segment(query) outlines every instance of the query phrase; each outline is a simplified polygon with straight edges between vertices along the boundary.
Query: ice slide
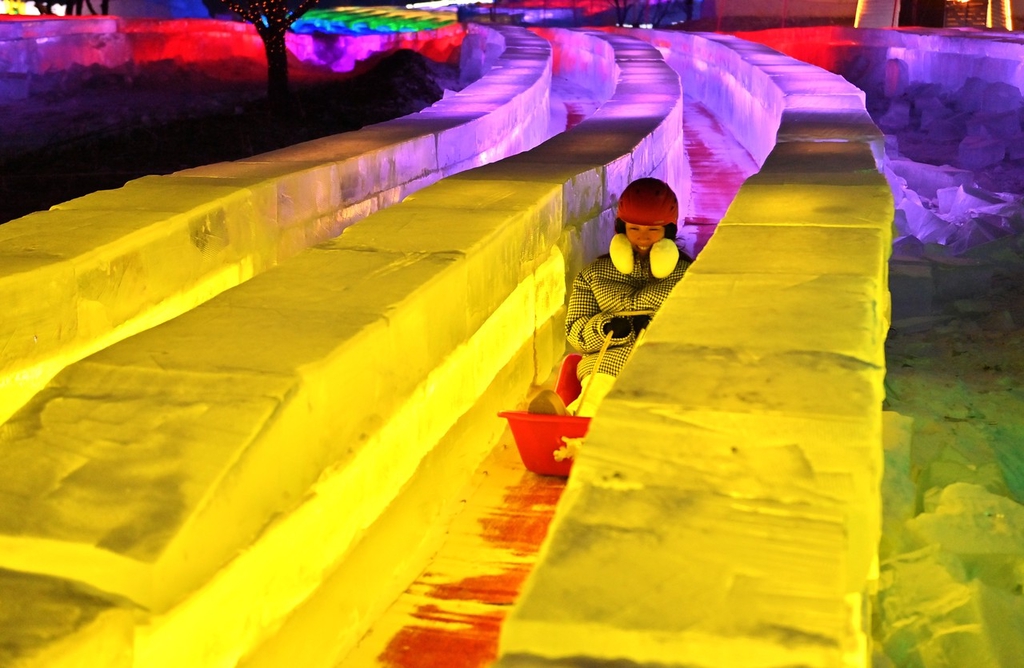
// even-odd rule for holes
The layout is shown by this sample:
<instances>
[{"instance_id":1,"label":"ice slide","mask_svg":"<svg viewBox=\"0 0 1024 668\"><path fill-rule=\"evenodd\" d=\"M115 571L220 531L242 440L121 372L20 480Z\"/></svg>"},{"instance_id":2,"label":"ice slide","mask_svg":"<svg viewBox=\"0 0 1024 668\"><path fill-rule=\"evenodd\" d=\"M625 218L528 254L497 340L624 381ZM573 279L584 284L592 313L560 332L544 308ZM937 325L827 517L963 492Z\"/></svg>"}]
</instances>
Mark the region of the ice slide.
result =
<instances>
[{"instance_id":1,"label":"ice slide","mask_svg":"<svg viewBox=\"0 0 1024 668\"><path fill-rule=\"evenodd\" d=\"M84 594L65 595L86 613L60 649L106 652L109 665L228 663L274 629L274 604L279 618L326 571L324 547L345 553L346 542L361 536L405 476L425 476L440 490L456 487L465 470L451 461L480 458L499 430L492 413L518 399L550 369L560 349L557 322L567 278L600 247L596 226L608 221L614 193L633 177L651 173L685 184L680 87L658 52L627 37L612 36L620 83L610 101L579 127L524 154L442 181L174 320L72 365L4 428L4 456L22 450L18 491L34 487L43 503L27 502L6 523L37 531L9 531L3 554L20 558L22 573L74 566L73 572L15 579L26 590L60 587L60 574L153 603L191 578L199 589L137 623L127 609ZM654 338L595 424L593 450L580 458L543 560L506 628L501 662L516 665L517 655L627 657L639 638L649 661L692 647L724 652L715 624L752 633L735 651L771 650L787 661L797 654L813 665L838 665L836 656L857 656L859 595L865 578L870 509L854 507L870 487L880 348L887 198L870 149L878 137L816 143L814 128L842 126L839 115L814 119L813 89L834 95L841 83L742 42L695 39L702 102L767 130L785 128L788 141L764 153L762 172L748 181L685 284L651 332ZM642 536L657 536L682 495L737 531L745 551L776 555L785 577L770 582L737 558L735 542L701 543L703 563L720 579L702 579L709 613L739 569L743 587L731 590L755 617L738 621L710 616L697 633L684 613L665 614L699 575L684 567L693 550L652 551ZM373 591L409 566L414 543L382 545L334 632L354 638ZM247 532L230 511L232 502L257 516L256 497L269 502L259 539L224 567L200 561ZM636 599L606 551L647 563L647 580L681 566L661 595ZM806 539L804 559L789 562L756 526L773 518ZM628 615L609 618L603 605L558 609L558 591L573 591L583 603L629 594ZM815 646L783 647L757 635L758 612ZM394 537L416 543L415 528L438 509L420 510L393 521L410 528ZM155 527L180 522L189 507L202 509L176 538ZM790 471L800 482L773 486L761 477L765 469ZM811 566L823 574L806 588L794 590L796 571ZM842 386L843 412L811 388ZM335 466L297 461L342 446ZM807 312L850 326L806 330ZM809 442L839 426L842 442ZM572 536L588 535L592 551L573 550ZM53 455L41 462L30 454L49 441ZM118 482L117 502L101 500L112 479ZM685 385L665 375L665 369L686 369ZM609 545L601 527L620 527L619 538ZM288 475L316 479L313 488L287 480ZM71 531L64 543L38 531ZM868 463L846 472L851 452ZM844 237L843 258L827 240ZM668 444L686 443L684 462ZM727 498L747 498L746 504L714 504ZM217 496L196 481L215 480ZM610 525L601 508L617 507ZM770 608L782 590L785 608ZM777 378L783 390L765 392Z\"/></svg>"}]
</instances>

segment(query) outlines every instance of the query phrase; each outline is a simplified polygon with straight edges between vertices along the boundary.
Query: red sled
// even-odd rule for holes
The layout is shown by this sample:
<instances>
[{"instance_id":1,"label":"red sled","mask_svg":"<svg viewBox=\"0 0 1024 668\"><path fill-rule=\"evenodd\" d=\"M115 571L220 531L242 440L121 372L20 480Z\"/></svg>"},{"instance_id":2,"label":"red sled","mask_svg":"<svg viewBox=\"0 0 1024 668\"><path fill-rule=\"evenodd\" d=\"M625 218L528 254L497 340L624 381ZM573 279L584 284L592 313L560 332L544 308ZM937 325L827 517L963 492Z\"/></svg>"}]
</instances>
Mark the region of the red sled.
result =
<instances>
[{"instance_id":1,"label":"red sled","mask_svg":"<svg viewBox=\"0 0 1024 668\"><path fill-rule=\"evenodd\" d=\"M568 476L572 465L572 458L555 459L555 452L567 446L563 438L583 438L588 431L591 418L584 417L535 414L523 411L505 411L497 414L507 419L522 461L528 470L541 475ZM555 387L555 391L567 406L581 393L581 385L576 375L577 366L581 358L580 354L570 354L563 361Z\"/></svg>"}]
</instances>

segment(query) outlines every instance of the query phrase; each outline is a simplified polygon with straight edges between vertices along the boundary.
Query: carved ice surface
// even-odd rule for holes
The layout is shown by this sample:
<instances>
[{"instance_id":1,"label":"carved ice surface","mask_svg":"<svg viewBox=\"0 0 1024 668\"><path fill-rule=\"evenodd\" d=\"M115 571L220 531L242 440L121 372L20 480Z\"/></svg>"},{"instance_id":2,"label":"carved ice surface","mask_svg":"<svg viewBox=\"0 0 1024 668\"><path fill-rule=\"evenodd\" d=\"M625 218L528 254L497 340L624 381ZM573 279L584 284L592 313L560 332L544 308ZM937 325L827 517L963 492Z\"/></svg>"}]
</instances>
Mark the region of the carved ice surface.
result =
<instances>
[{"instance_id":1,"label":"carved ice surface","mask_svg":"<svg viewBox=\"0 0 1024 668\"><path fill-rule=\"evenodd\" d=\"M984 168L1001 162L1005 156L1005 146L1000 140L984 137L969 135L959 143L957 156L958 164L964 168L975 170Z\"/></svg>"},{"instance_id":2,"label":"carved ice surface","mask_svg":"<svg viewBox=\"0 0 1024 668\"><path fill-rule=\"evenodd\" d=\"M1012 162L1024 157L1024 134L1021 123L1023 98L1018 75L1007 71L1007 81L984 80L974 73L996 78L1007 54L986 56L967 41L947 35L934 35L944 51L934 57L921 50L890 48L888 54L901 56L877 65L881 81L872 88L881 95L874 102L876 123L886 132L886 169L899 212L896 223L901 234L914 236L922 242L944 244L957 254L1019 230L1020 212L1017 206L1000 206L1000 202L1020 202L1021 194L1004 198L990 192L980 198L986 201L970 208L950 203L950 190L940 196L941 191L958 187L973 194L980 192L978 171L1005 173L1017 169ZM886 35L886 39L898 43L901 38Z\"/></svg>"},{"instance_id":3,"label":"carved ice surface","mask_svg":"<svg viewBox=\"0 0 1024 668\"><path fill-rule=\"evenodd\" d=\"M1017 667L1024 656L1024 598L1020 596L1024 581L1024 506L975 484L957 483L931 489L924 498L924 512L906 522L906 532L895 530L891 533L904 536L903 544L916 549L892 556L882 567L878 600L882 613L881 634L885 651L898 665L931 668L955 666Z\"/></svg>"}]
</instances>

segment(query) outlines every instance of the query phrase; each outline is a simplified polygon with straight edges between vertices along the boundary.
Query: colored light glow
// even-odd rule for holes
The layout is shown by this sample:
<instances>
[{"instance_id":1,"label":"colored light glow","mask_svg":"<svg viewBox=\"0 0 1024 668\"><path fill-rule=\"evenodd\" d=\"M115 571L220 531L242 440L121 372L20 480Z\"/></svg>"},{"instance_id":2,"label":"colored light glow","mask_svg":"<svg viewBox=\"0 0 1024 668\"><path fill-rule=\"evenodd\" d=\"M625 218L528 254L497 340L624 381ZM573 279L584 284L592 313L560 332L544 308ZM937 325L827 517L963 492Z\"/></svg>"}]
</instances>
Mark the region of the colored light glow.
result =
<instances>
[{"instance_id":1,"label":"colored light glow","mask_svg":"<svg viewBox=\"0 0 1024 668\"><path fill-rule=\"evenodd\" d=\"M855 12L854 27L857 28L861 27L861 23L864 9L865 0L858 0Z\"/></svg>"},{"instance_id":2,"label":"colored light glow","mask_svg":"<svg viewBox=\"0 0 1024 668\"><path fill-rule=\"evenodd\" d=\"M0 425L8 419L65 367L91 354L104 349L119 341L163 323L229 289L251 278L255 274L252 260L246 260L237 265L228 265L181 291L142 311L139 315L113 327L110 326L110 317L99 304L91 304L83 299L77 311L78 326L83 335L57 352L39 360L26 360L23 368L0 377ZM90 336L84 332L94 332Z\"/></svg>"},{"instance_id":3,"label":"colored light glow","mask_svg":"<svg viewBox=\"0 0 1024 668\"><path fill-rule=\"evenodd\" d=\"M293 32L303 34L319 33L356 36L363 35L416 32L436 29L456 23L457 18L454 12L431 12L390 8L348 8L312 9L290 27Z\"/></svg>"},{"instance_id":4,"label":"colored light glow","mask_svg":"<svg viewBox=\"0 0 1024 668\"><path fill-rule=\"evenodd\" d=\"M405 9L434 9L451 6L474 5L487 5L494 4L493 0L430 0L426 2L413 3L405 5Z\"/></svg>"},{"instance_id":5,"label":"colored light glow","mask_svg":"<svg viewBox=\"0 0 1024 668\"><path fill-rule=\"evenodd\" d=\"M40 16L41 14L34 0L28 0L26 3L19 0L0 0L0 15ZM58 16L63 16L66 11L66 5L62 4L54 4L49 6L52 14Z\"/></svg>"}]
</instances>

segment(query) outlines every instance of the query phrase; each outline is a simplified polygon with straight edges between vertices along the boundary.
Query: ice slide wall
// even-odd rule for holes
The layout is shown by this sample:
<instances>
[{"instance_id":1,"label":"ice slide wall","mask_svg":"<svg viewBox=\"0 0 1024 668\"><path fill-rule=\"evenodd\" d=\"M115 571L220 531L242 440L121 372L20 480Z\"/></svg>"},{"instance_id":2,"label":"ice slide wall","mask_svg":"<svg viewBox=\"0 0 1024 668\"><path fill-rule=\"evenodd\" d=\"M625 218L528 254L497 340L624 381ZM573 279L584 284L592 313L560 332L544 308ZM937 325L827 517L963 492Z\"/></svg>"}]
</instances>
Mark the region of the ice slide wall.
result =
<instances>
[{"instance_id":1,"label":"ice slide wall","mask_svg":"<svg viewBox=\"0 0 1024 668\"><path fill-rule=\"evenodd\" d=\"M16 591L10 641L47 666L56 655L93 656L96 665L211 665L238 660L321 582L337 558L372 524L448 423L480 397L478 360L499 363L493 340L535 331L530 301L535 291L564 294L564 269L556 257L544 260L544 286L535 287L528 271L525 287L516 287L521 264L510 260L561 233L561 188L545 182L516 194L507 182L496 187L512 197L505 225L487 209L495 200L451 187L436 200L437 212L411 226L407 209L395 222L401 229L371 249L343 235L337 248L320 247L282 264L299 273L275 275L251 301L236 289L143 336L162 337L172 325L185 323L179 356L166 346L110 364L93 356L66 369L71 385L100 383L69 403L52 395L68 385L59 378L38 396L38 410L28 407L2 426L5 492L2 547L4 591ZM461 113L425 114L427 131L500 139L506 126L515 136L528 131L536 114L546 131L551 46L545 41L510 28L503 59L463 96ZM389 542L383 556L399 560L346 588L347 615L332 624L343 644L359 637L370 610L386 601L414 548ZM601 193L605 168L582 173L564 166L565 146L555 145L533 172L558 183L569 168L582 192L566 208L609 206L613 196ZM628 149L640 142L650 156L666 155L642 140L659 120L625 114L639 125L627 133L599 132L599 154L620 166L612 179L621 189L631 176ZM500 430L493 412L521 397L535 376L532 345L518 354L514 392L506 384L471 424L490 432L467 439L485 450ZM616 81L615 51L608 40L567 33L561 41L576 51L589 72ZM332 156L346 146L346 134L279 151L307 170L317 151ZM133 610L67 588L62 576L120 594L156 612L133 619ZM428 497L403 518L395 540L420 540L435 508ZM523 112L521 117L491 119L500 132L483 132L468 123L496 105ZM438 220L449 221L453 203L464 207L460 239L437 238ZM84 409L65 434L48 431L66 418L49 419L57 405ZM457 449L439 464L467 476L476 465L472 456ZM199 207L205 181L186 178L175 193ZM376 127L391 138L413 135L415 117ZM35 288L46 295L47 285L11 282L9 295L28 303ZM12 258L44 260L37 243L13 247ZM492 290L512 289L496 325ZM273 168L266 155L221 167ZM431 155L437 140L428 132L411 156ZM262 539L219 571L220 562L235 555L258 530ZM145 340L136 336L99 354L118 354ZM679 84L672 76L676 94L667 96L679 126ZM272 197L257 201L245 211L274 210ZM457 245L449 251L426 252L430 241ZM497 238L477 239L492 224L499 227ZM564 300L559 296L542 300L555 309ZM305 342L291 340L291 332L315 337ZM95 194L114 204L120 198L109 192ZM661 62L657 55L641 45L649 61ZM309 489L320 474L331 482ZM176 372L168 354L186 363ZM114 288L125 281L115 274L108 279ZM649 156L635 161L650 170ZM293 568L274 568L282 558Z\"/></svg>"},{"instance_id":2,"label":"ice slide wall","mask_svg":"<svg viewBox=\"0 0 1024 668\"><path fill-rule=\"evenodd\" d=\"M870 666L870 592L879 537L884 340L888 325L887 259L891 245L892 198L878 167L883 139L865 113L862 93L840 78L757 45L726 36L642 32L681 74L688 89L730 125L763 167L745 182L705 249L665 305L598 414L576 463L536 567L502 630L500 667L611 662L665 666Z\"/></svg>"},{"instance_id":3,"label":"ice slide wall","mask_svg":"<svg viewBox=\"0 0 1024 668\"><path fill-rule=\"evenodd\" d=\"M0 225L0 294L6 309L0 326L0 421L5 420L64 366L125 337L169 319L316 243L337 235L346 226L445 176L536 145L547 136L551 52L546 42L520 29L470 28L469 46L461 56L483 78L418 114L244 160L134 180L119 189L94 193ZM76 54L79 62L91 62L112 51L102 48L102 33L89 32L89 47L76 40L59 48L50 37L40 37L48 52L39 55L24 43L33 32L25 21L21 29L26 62L68 63L58 54ZM140 50L166 58L177 51L161 40ZM132 54L121 54L101 62L111 67ZM64 25L97 27L93 22L38 22ZM219 38L210 38L210 54L221 52ZM184 31L196 22L171 22ZM441 44L448 44L453 35L440 35Z\"/></svg>"}]
</instances>

